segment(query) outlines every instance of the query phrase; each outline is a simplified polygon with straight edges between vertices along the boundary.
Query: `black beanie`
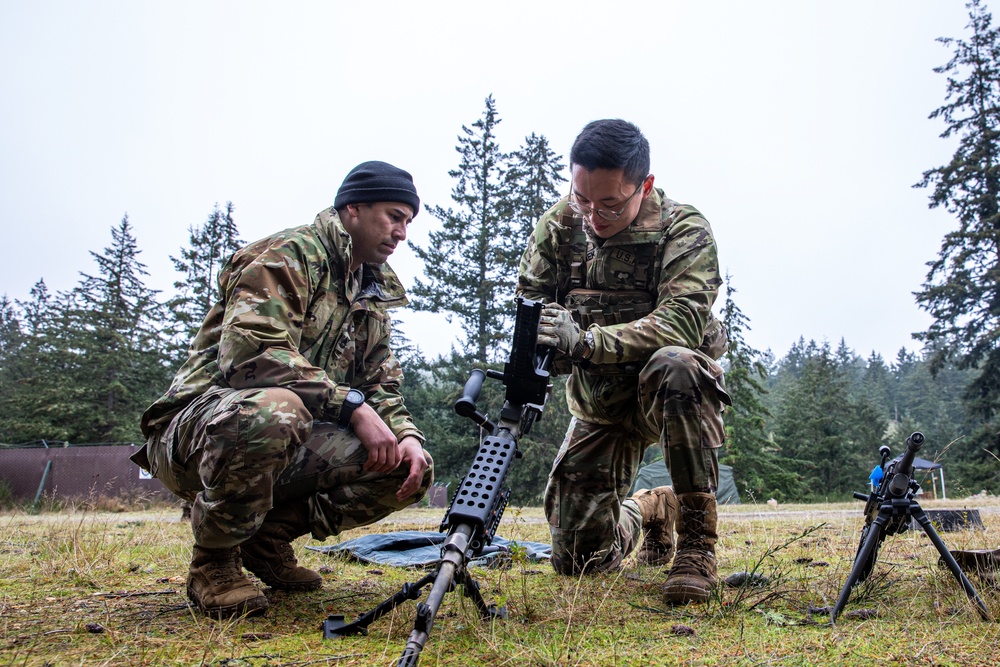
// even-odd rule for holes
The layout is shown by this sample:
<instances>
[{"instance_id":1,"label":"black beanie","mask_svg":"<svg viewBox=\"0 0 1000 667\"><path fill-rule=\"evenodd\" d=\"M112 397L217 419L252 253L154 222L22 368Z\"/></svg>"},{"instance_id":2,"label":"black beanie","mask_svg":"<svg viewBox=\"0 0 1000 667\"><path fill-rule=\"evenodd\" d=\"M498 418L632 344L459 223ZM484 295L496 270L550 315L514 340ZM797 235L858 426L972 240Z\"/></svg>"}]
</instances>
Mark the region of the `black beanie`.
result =
<instances>
[{"instance_id":1,"label":"black beanie","mask_svg":"<svg viewBox=\"0 0 1000 667\"><path fill-rule=\"evenodd\" d=\"M419 210L419 199L411 175L407 172L382 161L369 161L360 164L351 170L343 182L335 198L334 207L338 209L349 204L361 203L396 202L407 204L412 207L415 217Z\"/></svg>"}]
</instances>

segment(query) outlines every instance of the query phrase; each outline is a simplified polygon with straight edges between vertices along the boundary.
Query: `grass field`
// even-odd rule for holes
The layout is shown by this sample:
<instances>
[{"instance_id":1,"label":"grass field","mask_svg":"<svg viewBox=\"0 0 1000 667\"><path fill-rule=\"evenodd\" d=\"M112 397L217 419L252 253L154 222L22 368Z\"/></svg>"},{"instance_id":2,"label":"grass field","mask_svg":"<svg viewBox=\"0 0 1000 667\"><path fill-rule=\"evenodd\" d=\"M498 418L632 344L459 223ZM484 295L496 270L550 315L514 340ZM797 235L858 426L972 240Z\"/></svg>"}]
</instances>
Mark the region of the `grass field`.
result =
<instances>
[{"instance_id":1,"label":"grass field","mask_svg":"<svg viewBox=\"0 0 1000 667\"><path fill-rule=\"evenodd\" d=\"M508 569L473 569L487 600L504 604L510 616L504 621L481 622L474 607L457 591L447 595L421 659L420 665L872 665L994 665L1000 662L1000 624L982 621L949 571L937 567L938 553L922 531L887 537L874 573L853 595L837 626L830 626L828 614L849 574L863 521L861 502L832 505L727 506L720 509L720 575L749 571L767 577L764 586L722 587L707 605L667 609L658 598L664 572L628 561L621 572L578 579L555 576L548 564L515 560ZM302 563L323 573L324 588L308 593L267 592L272 605L265 617L224 622L208 620L187 607L184 582L190 551L190 529L174 507L138 512L67 511L36 514L0 512L0 665L211 665L219 667L297 667L309 665L395 665L412 627L416 603L408 602L371 626L369 636L324 641L320 624L332 612L355 618L421 575L420 571L365 565L303 549L314 542L302 537L296 544ZM1000 499L924 502L923 508L978 508L986 529L940 533L950 549L1000 548ZM509 539L548 542L547 526L538 508L510 508L497 533ZM444 510L422 508L405 511L375 525L339 536L342 541L371 531L436 530ZM971 576L995 618L1000 618L1000 590Z\"/></svg>"}]
</instances>

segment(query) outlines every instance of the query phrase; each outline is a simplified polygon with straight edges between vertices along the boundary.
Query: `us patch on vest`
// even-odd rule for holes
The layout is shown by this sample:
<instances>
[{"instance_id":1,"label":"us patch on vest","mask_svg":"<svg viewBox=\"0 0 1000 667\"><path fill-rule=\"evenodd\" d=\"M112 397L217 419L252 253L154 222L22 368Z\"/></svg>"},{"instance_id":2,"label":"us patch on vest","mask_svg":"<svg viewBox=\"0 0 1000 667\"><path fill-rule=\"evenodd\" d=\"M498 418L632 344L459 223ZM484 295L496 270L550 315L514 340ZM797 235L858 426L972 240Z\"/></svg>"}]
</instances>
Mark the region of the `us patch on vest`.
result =
<instances>
[{"instance_id":1,"label":"us patch on vest","mask_svg":"<svg viewBox=\"0 0 1000 667\"><path fill-rule=\"evenodd\" d=\"M629 265L633 265L635 261L635 255L627 250L620 248L615 248L610 256L612 260L624 263Z\"/></svg>"}]
</instances>

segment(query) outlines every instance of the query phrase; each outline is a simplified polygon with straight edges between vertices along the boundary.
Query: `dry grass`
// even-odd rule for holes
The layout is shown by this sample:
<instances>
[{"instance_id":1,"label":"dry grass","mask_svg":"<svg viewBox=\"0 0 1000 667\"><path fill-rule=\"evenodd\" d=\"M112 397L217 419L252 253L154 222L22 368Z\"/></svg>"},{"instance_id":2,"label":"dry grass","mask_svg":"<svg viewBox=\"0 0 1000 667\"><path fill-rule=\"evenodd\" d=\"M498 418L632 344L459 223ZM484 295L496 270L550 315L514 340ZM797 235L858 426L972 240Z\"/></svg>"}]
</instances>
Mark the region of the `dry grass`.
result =
<instances>
[{"instance_id":1,"label":"dry grass","mask_svg":"<svg viewBox=\"0 0 1000 667\"><path fill-rule=\"evenodd\" d=\"M848 575L862 522L861 503L830 505L724 507L721 512L719 555L722 576L750 570L769 579L762 587L724 588L707 604L688 608L665 608L657 595L664 573L630 563L619 573L577 579L555 576L547 564L517 562L508 570L474 570L486 598L507 605L509 619L483 624L471 604L456 591L446 598L420 662L424 665L865 665L878 662L912 665L995 665L1000 625L980 620L950 573L937 567L937 552L922 532L887 537L875 573L854 595L835 628L816 609L833 605ZM270 592L271 608L263 618L218 623L191 612L183 592L191 534L175 508L134 512L75 511L29 515L19 512L0 513L0 665L211 665L222 667L333 665L394 665L413 625L414 604L409 602L371 626L369 636L326 641L319 626L330 612L354 618L421 575L411 570L367 566L299 548L301 561L322 572L326 583L321 591L293 594ZM1000 500L976 500L963 502L924 502L924 509L965 506L979 508L987 530L941 533L950 548L1000 548ZM510 539L548 542L547 527L538 509L509 509L498 533ZM340 538L403 529L436 530L444 511L416 508ZM1000 619L1000 594L973 579L994 615Z\"/></svg>"}]
</instances>

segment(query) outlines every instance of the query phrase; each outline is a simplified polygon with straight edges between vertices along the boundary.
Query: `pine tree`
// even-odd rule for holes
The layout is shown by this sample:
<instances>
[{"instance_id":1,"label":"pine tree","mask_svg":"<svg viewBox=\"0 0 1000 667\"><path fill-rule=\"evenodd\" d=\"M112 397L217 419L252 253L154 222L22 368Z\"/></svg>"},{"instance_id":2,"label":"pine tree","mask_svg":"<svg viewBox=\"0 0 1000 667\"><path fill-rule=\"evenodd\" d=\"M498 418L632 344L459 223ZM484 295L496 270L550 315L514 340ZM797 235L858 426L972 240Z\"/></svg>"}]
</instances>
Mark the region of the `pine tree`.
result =
<instances>
[{"instance_id":1,"label":"pine tree","mask_svg":"<svg viewBox=\"0 0 1000 667\"><path fill-rule=\"evenodd\" d=\"M723 311L723 321L729 336L729 348L725 357L727 389L734 403L725 416L727 443L722 462L732 466L736 480L741 492L758 499L775 498L781 500L800 495L803 489L799 488L801 477L797 472L798 462L783 456L768 433L768 419L771 415L761 398L768 392L763 384L767 376L761 353L746 343L744 332L750 329L749 320L735 303L733 295L736 291L732 284L731 277L726 274L726 299Z\"/></svg>"},{"instance_id":2,"label":"pine tree","mask_svg":"<svg viewBox=\"0 0 1000 667\"><path fill-rule=\"evenodd\" d=\"M16 317L20 338L16 351L4 363L4 388L0 397L0 440L17 443L39 440L64 441L75 437L74 423L80 416L83 395L75 381L79 351L69 349L70 332L64 314L71 297L63 294L51 296L43 279L32 287L30 301L16 301Z\"/></svg>"},{"instance_id":3,"label":"pine tree","mask_svg":"<svg viewBox=\"0 0 1000 667\"><path fill-rule=\"evenodd\" d=\"M560 198L562 186L568 180L561 174L565 168L560 158L550 147L546 137L531 133L520 148L512 153L509 158L509 167L506 175L513 210L512 215L516 232L516 240L520 240L516 246L518 259L528 237L532 234L537 220Z\"/></svg>"},{"instance_id":4,"label":"pine tree","mask_svg":"<svg viewBox=\"0 0 1000 667\"><path fill-rule=\"evenodd\" d=\"M179 257L170 256L176 271L185 277L173 283L178 295L166 302L174 318L174 339L175 354L181 358L189 342L197 332L209 310L218 298L217 287L218 274L226 261L242 245L233 216L233 203L228 201L224 212L216 205L202 225L189 227L189 246L181 249Z\"/></svg>"},{"instance_id":5,"label":"pine tree","mask_svg":"<svg viewBox=\"0 0 1000 667\"><path fill-rule=\"evenodd\" d=\"M892 403L891 395L892 375L891 370L880 354L872 352L866 363L862 373L860 390L872 403L878 407L883 416L894 424L898 420L891 409Z\"/></svg>"},{"instance_id":6,"label":"pine tree","mask_svg":"<svg viewBox=\"0 0 1000 667\"><path fill-rule=\"evenodd\" d=\"M930 345L932 371L939 371L949 359L955 359L960 367L979 370L966 392L966 400L971 412L992 425L982 430L970 455L987 464L992 460L981 449L1000 455L997 418L1000 407L1000 35L981 0L968 1L970 35L967 39L939 38L939 42L954 49L950 62L933 70L948 77L945 104L930 114L931 118L942 118L947 125L942 138L958 137L959 146L948 164L926 171L915 187L931 187L930 208L943 207L957 218L958 228L945 236L937 259L927 264L930 268L921 291L916 294L918 304L935 318L929 329L914 336ZM1000 467L993 462L992 483L1000 486Z\"/></svg>"},{"instance_id":7,"label":"pine tree","mask_svg":"<svg viewBox=\"0 0 1000 667\"><path fill-rule=\"evenodd\" d=\"M430 214L442 222L441 230L431 232L427 248L414 246L415 253L423 262L427 282L417 279L411 293L413 307L418 310L448 313L448 321L457 316L464 332L467 355L482 362L502 359L507 348L506 341L510 331L516 266L511 250L515 243L523 243L512 224L509 185L505 179L507 156L500 150L495 133L500 121L493 98L488 96L482 117L469 128L463 125L456 149L460 156L459 167L448 174L457 181L451 195L458 209L430 206Z\"/></svg>"},{"instance_id":8,"label":"pine tree","mask_svg":"<svg viewBox=\"0 0 1000 667\"><path fill-rule=\"evenodd\" d=\"M448 313L448 321L457 316L465 335L465 348L474 359L485 362L501 358L510 323L514 288L509 254L514 232L510 224L509 188L505 180L507 155L501 151L496 138L496 129L500 121L492 95L487 98L482 117L469 128L463 125L455 149L460 156L458 168L447 173L457 181L451 195L458 209L430 206L427 211L442 223L440 231L431 232L428 248L414 247L414 252L423 262L427 283L418 278L411 292L414 309Z\"/></svg>"},{"instance_id":9,"label":"pine tree","mask_svg":"<svg viewBox=\"0 0 1000 667\"><path fill-rule=\"evenodd\" d=\"M807 490L806 499L849 498L853 490L864 484L887 426L869 402L850 393L848 375L826 342L821 347L811 342L806 348L811 353L800 358L801 364L797 378L792 379L776 411L774 439L786 455L804 463L800 468Z\"/></svg>"},{"instance_id":10,"label":"pine tree","mask_svg":"<svg viewBox=\"0 0 1000 667\"><path fill-rule=\"evenodd\" d=\"M402 368L407 378L409 378L411 369L416 370L420 367L423 360L421 349L410 340L403 331L404 322L398 316L394 316L391 321L390 338L390 347L394 356ZM409 379L406 383L409 387Z\"/></svg>"},{"instance_id":11,"label":"pine tree","mask_svg":"<svg viewBox=\"0 0 1000 667\"><path fill-rule=\"evenodd\" d=\"M0 300L0 442L8 443L20 441L18 436L11 437L9 430L2 415L12 408L12 402L17 392L21 363L23 359L24 337L18 315L11 300L4 294Z\"/></svg>"},{"instance_id":12,"label":"pine tree","mask_svg":"<svg viewBox=\"0 0 1000 667\"><path fill-rule=\"evenodd\" d=\"M157 300L157 291L146 287L142 278L148 275L145 265L138 260L139 251L127 214L117 227L112 228L112 243L102 254L90 252L99 267L96 275L83 274L80 284L73 290L65 317L66 330L72 333L65 348L77 358L73 382L75 393L68 402L84 403L84 416L76 423L75 439L94 442L138 440L138 420L142 411L156 396L169 379L165 361L165 343L158 327L164 319L162 306Z\"/></svg>"}]
</instances>

